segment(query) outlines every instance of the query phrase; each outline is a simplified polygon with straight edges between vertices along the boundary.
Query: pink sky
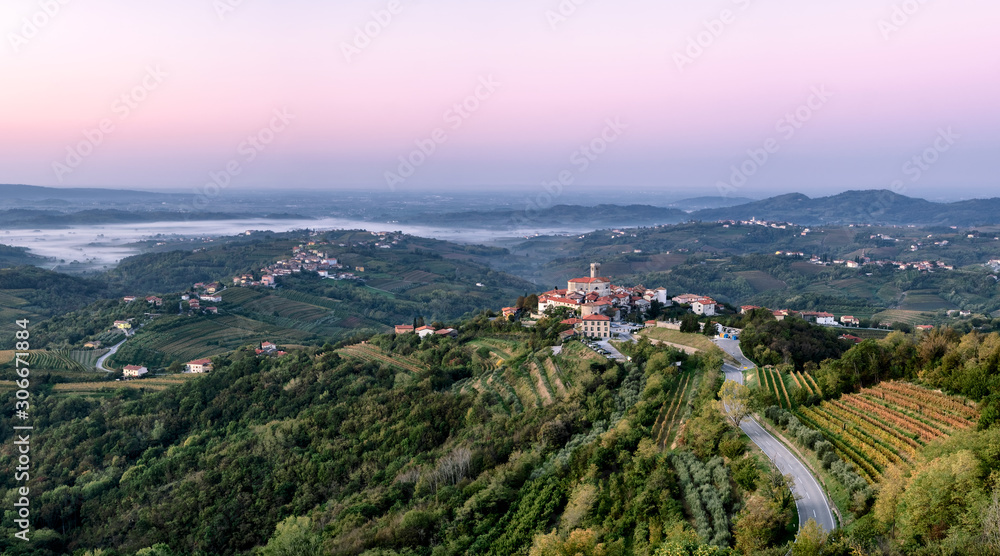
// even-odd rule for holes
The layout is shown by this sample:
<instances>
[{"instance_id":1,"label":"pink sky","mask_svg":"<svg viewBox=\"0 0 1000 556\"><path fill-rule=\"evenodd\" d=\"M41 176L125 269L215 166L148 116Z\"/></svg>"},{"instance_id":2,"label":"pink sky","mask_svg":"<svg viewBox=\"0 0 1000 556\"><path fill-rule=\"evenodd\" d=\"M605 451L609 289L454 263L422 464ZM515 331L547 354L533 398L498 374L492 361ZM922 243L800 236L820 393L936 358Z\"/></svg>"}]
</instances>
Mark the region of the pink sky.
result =
<instances>
[{"instance_id":1,"label":"pink sky","mask_svg":"<svg viewBox=\"0 0 1000 556\"><path fill-rule=\"evenodd\" d=\"M744 186L740 194L759 197L774 191L816 192L889 186L908 159L925 151L941 128L952 128L962 138L907 190L928 197L993 194L1000 111L1000 42L994 29L1000 5L982 0L960 2L851 0L835 3L720 1L711 3L589 0L552 26L560 1L458 2L369 1L335 5L305 0L276 3L247 0L68 3L50 17L33 1L13 0L0 6L0 26L6 38L0 56L5 84L0 90L4 132L0 138L0 183L191 190L235 158L244 169L235 179L244 187L387 188L386 175L439 127L447 137L400 187L534 186L569 168L574 152L600 135L609 117L624 121L629 128L584 171L575 173L574 187L619 186L714 192L753 148L769 138L780 139L780 149ZM834 93L787 139L775 129L778 120L807 102L814 86ZM279 108L295 116L251 162L239 148L248 136L266 128ZM474 94L482 78L500 83L455 130L447 110ZM106 118L115 128L70 169L67 153ZM676 56L713 25L721 33L679 69ZM150 68L165 75L125 112L120 98L141 86ZM345 48L366 24L378 34L347 57ZM885 37L895 7L918 8ZM397 12L386 25L373 23L374 14L394 6ZM240 4L220 17L214 4ZM24 17L42 23L36 32L24 26ZM727 23L713 24L728 9Z\"/></svg>"}]
</instances>

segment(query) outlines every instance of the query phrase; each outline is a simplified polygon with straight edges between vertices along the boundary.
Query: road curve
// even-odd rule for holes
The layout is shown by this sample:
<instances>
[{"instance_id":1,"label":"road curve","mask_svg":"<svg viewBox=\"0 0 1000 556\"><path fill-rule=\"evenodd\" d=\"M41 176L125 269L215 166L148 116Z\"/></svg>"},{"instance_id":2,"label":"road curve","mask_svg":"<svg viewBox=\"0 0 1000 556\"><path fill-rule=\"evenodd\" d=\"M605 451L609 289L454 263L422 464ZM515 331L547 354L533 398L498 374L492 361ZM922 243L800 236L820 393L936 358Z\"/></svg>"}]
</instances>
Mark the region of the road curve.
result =
<instances>
[{"instance_id":1,"label":"road curve","mask_svg":"<svg viewBox=\"0 0 1000 556\"><path fill-rule=\"evenodd\" d=\"M810 519L814 519L826 532L836 529L836 522L828 500L823 489L815 477L802 461L795 456L790 450L767 431L753 417L747 417L741 424L741 428L782 473L793 477L794 483L792 490L796 497L800 529ZM717 340L717 344L747 368L753 368L753 363L745 358L739 348L738 341ZM743 384L743 371L726 363L723 368L727 379Z\"/></svg>"},{"instance_id":2,"label":"road curve","mask_svg":"<svg viewBox=\"0 0 1000 556\"><path fill-rule=\"evenodd\" d=\"M123 345L127 340L127 336L125 341L123 340L109 349L108 353L105 354L98 359L95 364L96 370L104 372L112 372L112 369L108 369L104 367L104 363L108 358L116 353L122 344Z\"/></svg>"}]
</instances>

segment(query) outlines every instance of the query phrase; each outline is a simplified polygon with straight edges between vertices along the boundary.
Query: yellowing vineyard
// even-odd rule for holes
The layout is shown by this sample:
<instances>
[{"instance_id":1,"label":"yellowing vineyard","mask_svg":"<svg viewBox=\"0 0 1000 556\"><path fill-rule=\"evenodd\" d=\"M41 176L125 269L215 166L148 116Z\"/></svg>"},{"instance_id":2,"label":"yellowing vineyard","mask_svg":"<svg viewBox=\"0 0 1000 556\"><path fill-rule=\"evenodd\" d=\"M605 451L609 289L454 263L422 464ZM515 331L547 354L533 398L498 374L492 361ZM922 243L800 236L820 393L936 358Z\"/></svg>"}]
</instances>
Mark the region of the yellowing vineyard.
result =
<instances>
[{"instance_id":1,"label":"yellowing vineyard","mask_svg":"<svg viewBox=\"0 0 1000 556\"><path fill-rule=\"evenodd\" d=\"M408 357L402 356L397 354L389 355L385 354L382 350L375 346L366 343L362 343L343 348L339 351L342 356L348 357L352 357L384 364L414 373L419 373L424 369L421 363Z\"/></svg>"},{"instance_id":2,"label":"yellowing vineyard","mask_svg":"<svg viewBox=\"0 0 1000 556\"><path fill-rule=\"evenodd\" d=\"M652 434L661 449L669 446L671 439L671 434L677 433L682 408L694 387L690 387L691 379L691 374L685 374L673 391L669 399L662 406L652 430Z\"/></svg>"},{"instance_id":3,"label":"yellowing vineyard","mask_svg":"<svg viewBox=\"0 0 1000 556\"><path fill-rule=\"evenodd\" d=\"M914 458L920 449L929 442L946 437L958 431L974 427L979 414L976 408L960 399L911 384L899 382L884 382L874 388L863 389L860 393L847 395L835 401L824 402L819 406L800 409L798 413L804 423L820 431L833 445L841 458L854 465L860 474L871 483L877 482L887 467L896 464L905 465Z\"/></svg>"}]
</instances>

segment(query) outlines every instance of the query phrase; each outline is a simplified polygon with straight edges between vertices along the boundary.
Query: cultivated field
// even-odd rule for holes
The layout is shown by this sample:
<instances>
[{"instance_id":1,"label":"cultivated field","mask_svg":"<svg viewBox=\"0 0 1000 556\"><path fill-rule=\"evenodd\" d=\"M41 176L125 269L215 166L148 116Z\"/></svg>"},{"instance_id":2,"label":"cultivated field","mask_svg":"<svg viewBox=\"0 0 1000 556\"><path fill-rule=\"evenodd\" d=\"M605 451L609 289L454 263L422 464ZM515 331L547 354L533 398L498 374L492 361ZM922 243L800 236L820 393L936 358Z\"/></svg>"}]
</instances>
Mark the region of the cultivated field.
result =
<instances>
[{"instance_id":1,"label":"cultivated field","mask_svg":"<svg viewBox=\"0 0 1000 556\"><path fill-rule=\"evenodd\" d=\"M798 413L804 423L820 431L834 446L839 456L855 466L861 476L871 483L877 482L887 467L894 464L907 465L926 443L947 437L957 431L972 428L978 419L978 412L975 406L960 399L908 383L896 382L884 382L874 388L864 389L858 394L845 395L840 400L825 402L817 407L801 409Z\"/></svg>"},{"instance_id":2,"label":"cultivated field","mask_svg":"<svg viewBox=\"0 0 1000 556\"><path fill-rule=\"evenodd\" d=\"M954 304L940 297L935 290L912 290L904 293L903 299L899 302L899 309L913 311L930 311L958 309Z\"/></svg>"},{"instance_id":3,"label":"cultivated field","mask_svg":"<svg viewBox=\"0 0 1000 556\"><path fill-rule=\"evenodd\" d=\"M761 292L776 289L782 289L788 286L785 282L762 271L743 271L736 274L747 280L750 284L757 292Z\"/></svg>"},{"instance_id":4,"label":"cultivated field","mask_svg":"<svg viewBox=\"0 0 1000 556\"><path fill-rule=\"evenodd\" d=\"M239 316L228 315L208 319L188 317L189 322L180 322L175 327L154 333L142 333L129 340L129 344L139 348L164 353L170 358L184 361L222 354L245 345L268 341L280 343L300 343L310 336L309 332L285 329L279 332L278 328L267 323Z\"/></svg>"},{"instance_id":5,"label":"cultivated field","mask_svg":"<svg viewBox=\"0 0 1000 556\"><path fill-rule=\"evenodd\" d=\"M509 413L521 412L527 408L544 407L569 398L582 373L590 373L590 362L606 362L606 360L578 342L572 342L566 345L562 354L557 356L552 354L549 348L528 355L514 351L513 341L486 337L469 343L474 350L510 344L507 358L501 358L498 353L491 350L488 371L477 378L464 380L456 384L455 388L461 391L475 391L495 399L503 411ZM506 364L507 360L515 357L520 361L515 368Z\"/></svg>"},{"instance_id":6,"label":"cultivated field","mask_svg":"<svg viewBox=\"0 0 1000 556\"><path fill-rule=\"evenodd\" d=\"M662 406L652 429L652 435L660 449L669 447L680 426L680 421L686 401L691 397L697 378L692 378L692 373L686 373L680 377L669 398Z\"/></svg>"},{"instance_id":7,"label":"cultivated field","mask_svg":"<svg viewBox=\"0 0 1000 556\"><path fill-rule=\"evenodd\" d=\"M64 351L34 351L30 352L29 363L34 370L44 370L48 371L57 370L65 370L83 372L94 369L93 365L87 367L82 364L71 356L71 352Z\"/></svg>"},{"instance_id":8,"label":"cultivated field","mask_svg":"<svg viewBox=\"0 0 1000 556\"><path fill-rule=\"evenodd\" d=\"M794 387L795 383L791 375L784 374L777 371L771 366L761 367L756 368L756 386L769 392L775 396L779 406L785 409L790 409L794 406L790 395L791 389L786 382L786 378ZM814 384L810 381L810 385Z\"/></svg>"},{"instance_id":9,"label":"cultivated field","mask_svg":"<svg viewBox=\"0 0 1000 556\"><path fill-rule=\"evenodd\" d=\"M253 312L305 322L313 322L329 315L331 309L275 296L268 296L241 304L243 308Z\"/></svg>"},{"instance_id":10,"label":"cultivated field","mask_svg":"<svg viewBox=\"0 0 1000 556\"><path fill-rule=\"evenodd\" d=\"M389 355L385 353L377 347L366 343L362 343L343 348L337 351L344 357L353 357L368 361L372 361L391 366L414 373L422 372L426 368L418 361L408 357L396 354Z\"/></svg>"},{"instance_id":11,"label":"cultivated field","mask_svg":"<svg viewBox=\"0 0 1000 556\"><path fill-rule=\"evenodd\" d=\"M201 375L189 374L178 374L124 381L107 381L63 383L54 385L52 393L67 395L90 395L117 390L121 388L136 389L151 391L160 391L196 378Z\"/></svg>"},{"instance_id":12,"label":"cultivated field","mask_svg":"<svg viewBox=\"0 0 1000 556\"><path fill-rule=\"evenodd\" d=\"M893 310L887 310L873 315L873 319L879 322L891 322L889 323L901 322L913 325L930 324L935 317L931 314L919 311L895 309Z\"/></svg>"}]
</instances>

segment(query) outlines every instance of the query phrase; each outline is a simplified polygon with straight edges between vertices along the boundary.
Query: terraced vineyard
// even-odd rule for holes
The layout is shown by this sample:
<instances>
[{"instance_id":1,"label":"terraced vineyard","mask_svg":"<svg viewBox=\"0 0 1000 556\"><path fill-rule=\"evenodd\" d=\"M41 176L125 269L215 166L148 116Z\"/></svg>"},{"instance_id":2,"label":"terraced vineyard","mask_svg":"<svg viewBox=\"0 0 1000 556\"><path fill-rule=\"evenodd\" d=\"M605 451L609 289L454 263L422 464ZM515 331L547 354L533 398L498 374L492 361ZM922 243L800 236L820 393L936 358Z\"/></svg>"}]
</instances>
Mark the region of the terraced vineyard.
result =
<instances>
[{"instance_id":1,"label":"terraced vineyard","mask_svg":"<svg viewBox=\"0 0 1000 556\"><path fill-rule=\"evenodd\" d=\"M796 371L790 374L796 386L801 389L805 390L808 394L820 396L822 395L822 391L819 386L812 377L812 376L807 373Z\"/></svg>"},{"instance_id":2,"label":"terraced vineyard","mask_svg":"<svg viewBox=\"0 0 1000 556\"><path fill-rule=\"evenodd\" d=\"M352 357L384 364L414 373L418 373L425 370L421 363L408 357L395 354L391 356L386 354L376 347L366 343L361 343L343 348L338 352L343 356L348 357Z\"/></svg>"},{"instance_id":3,"label":"terraced vineyard","mask_svg":"<svg viewBox=\"0 0 1000 556\"><path fill-rule=\"evenodd\" d=\"M768 366L763 368L757 367L758 386L768 391L774 395L780 407L787 409L792 409L792 402L790 397L784 380L781 373L777 372L773 367Z\"/></svg>"},{"instance_id":4,"label":"terraced vineyard","mask_svg":"<svg viewBox=\"0 0 1000 556\"><path fill-rule=\"evenodd\" d=\"M479 377L462 381L456 384L454 388L464 392L474 391L497 397L504 412L520 412L527 408L548 406L558 401L567 399L575 383L571 375L559 362L559 357L550 354L549 348L527 356L523 364L515 368L504 366L498 355L491 351L490 361L497 361L496 367ZM494 345L502 345L502 340L489 339L472 341L470 346L482 348L488 342L498 342Z\"/></svg>"},{"instance_id":5,"label":"terraced vineyard","mask_svg":"<svg viewBox=\"0 0 1000 556\"><path fill-rule=\"evenodd\" d=\"M899 382L884 382L873 388L863 389L860 393L843 396L840 400L824 402L819 407L803 408L798 413L803 422L821 432L834 446L838 455L847 462L852 464L869 483L877 483L888 466L895 464L907 465L928 442L944 438L958 431L974 427L978 417L978 409L963 400L911 384Z\"/></svg>"},{"instance_id":6,"label":"terraced vineyard","mask_svg":"<svg viewBox=\"0 0 1000 556\"><path fill-rule=\"evenodd\" d=\"M109 349L100 349L94 350L75 350L68 352L68 357L82 366L87 370L94 370L98 359L109 351Z\"/></svg>"},{"instance_id":7,"label":"terraced vineyard","mask_svg":"<svg viewBox=\"0 0 1000 556\"><path fill-rule=\"evenodd\" d=\"M244 309L254 312L304 322L313 322L328 316L331 311L327 308L275 296L267 296L242 304Z\"/></svg>"},{"instance_id":8,"label":"terraced vineyard","mask_svg":"<svg viewBox=\"0 0 1000 556\"><path fill-rule=\"evenodd\" d=\"M34 370L66 370L83 372L94 369L93 366L86 367L79 362L73 359L68 351L63 350L61 351L34 351L30 352L29 363Z\"/></svg>"},{"instance_id":9,"label":"terraced vineyard","mask_svg":"<svg viewBox=\"0 0 1000 556\"><path fill-rule=\"evenodd\" d=\"M693 389L691 374L687 373L681 377L668 400L664 402L652 429L652 435L656 440L656 444L662 449L668 447L673 435L678 430L682 407Z\"/></svg>"}]
</instances>

